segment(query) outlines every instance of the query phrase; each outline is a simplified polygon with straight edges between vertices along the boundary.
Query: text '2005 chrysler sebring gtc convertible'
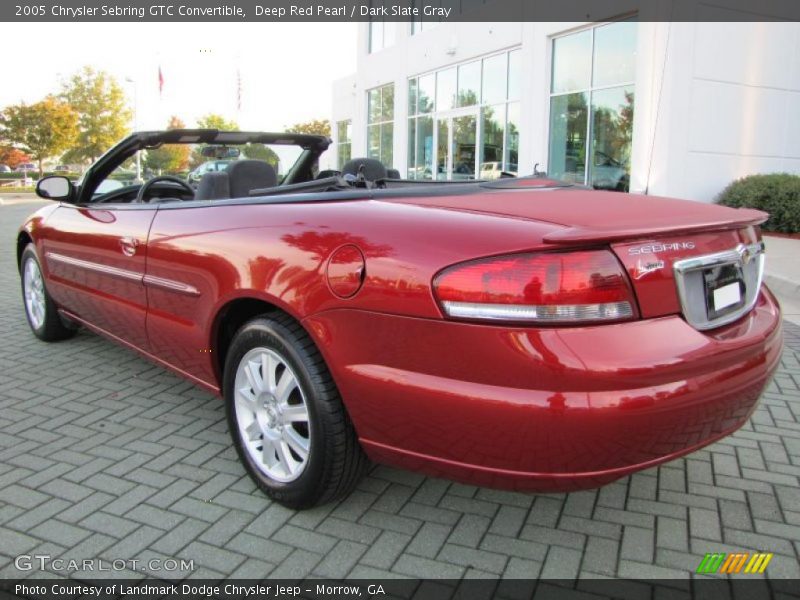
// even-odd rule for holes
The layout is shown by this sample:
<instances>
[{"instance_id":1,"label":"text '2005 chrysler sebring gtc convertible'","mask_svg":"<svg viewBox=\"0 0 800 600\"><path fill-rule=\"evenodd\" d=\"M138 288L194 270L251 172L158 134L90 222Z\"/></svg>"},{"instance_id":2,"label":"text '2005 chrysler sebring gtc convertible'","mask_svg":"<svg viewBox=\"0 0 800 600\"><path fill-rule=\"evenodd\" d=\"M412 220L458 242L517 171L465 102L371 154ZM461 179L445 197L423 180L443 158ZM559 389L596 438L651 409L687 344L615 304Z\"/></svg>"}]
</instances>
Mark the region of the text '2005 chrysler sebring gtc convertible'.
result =
<instances>
[{"instance_id":1,"label":"text '2005 chrysler sebring gtc convertible'","mask_svg":"<svg viewBox=\"0 0 800 600\"><path fill-rule=\"evenodd\" d=\"M32 215L18 233L17 248L26 315L35 335L46 342L67 338L81 325L109 337L224 398L231 438L247 471L265 493L289 507L309 507L348 494L371 460L473 484L523 491L565 491L593 487L689 453L735 431L747 421L779 361L782 344L780 308L762 281L765 255L759 227L765 213L685 201L591 190L538 176L467 182L407 181L375 160L354 158L339 171L318 172L318 160L331 141L315 135L175 130L133 134L102 157L75 183L57 176L38 183L38 195L57 201ZM198 163L221 163L192 181L173 173L150 174L143 180L124 168L138 152L150 158L176 147Z\"/></svg>"}]
</instances>

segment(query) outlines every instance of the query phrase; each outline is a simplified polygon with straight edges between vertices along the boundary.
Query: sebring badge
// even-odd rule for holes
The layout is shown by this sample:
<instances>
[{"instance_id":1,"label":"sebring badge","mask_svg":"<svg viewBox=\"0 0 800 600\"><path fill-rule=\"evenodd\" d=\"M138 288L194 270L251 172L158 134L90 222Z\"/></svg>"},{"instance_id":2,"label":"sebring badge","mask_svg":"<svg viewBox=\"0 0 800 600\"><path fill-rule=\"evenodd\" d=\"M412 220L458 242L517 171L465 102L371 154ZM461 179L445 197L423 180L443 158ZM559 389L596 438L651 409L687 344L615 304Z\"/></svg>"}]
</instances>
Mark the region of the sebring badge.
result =
<instances>
[{"instance_id":1,"label":"sebring badge","mask_svg":"<svg viewBox=\"0 0 800 600\"><path fill-rule=\"evenodd\" d=\"M654 243L638 246L628 248L629 255L655 254L662 252L682 250L690 250L695 248L695 243L691 241L683 241L685 242L661 243Z\"/></svg>"}]
</instances>

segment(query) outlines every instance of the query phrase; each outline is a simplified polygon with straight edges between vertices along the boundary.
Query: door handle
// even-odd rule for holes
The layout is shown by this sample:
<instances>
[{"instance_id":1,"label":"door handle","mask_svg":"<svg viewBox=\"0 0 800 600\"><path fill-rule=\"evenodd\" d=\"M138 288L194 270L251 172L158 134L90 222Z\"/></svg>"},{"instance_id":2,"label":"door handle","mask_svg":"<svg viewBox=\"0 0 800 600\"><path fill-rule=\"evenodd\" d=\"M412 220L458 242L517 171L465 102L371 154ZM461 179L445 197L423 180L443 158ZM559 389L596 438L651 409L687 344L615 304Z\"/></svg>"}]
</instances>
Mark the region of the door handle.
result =
<instances>
[{"instance_id":1,"label":"door handle","mask_svg":"<svg viewBox=\"0 0 800 600\"><path fill-rule=\"evenodd\" d=\"M123 254L129 257L135 256L139 243L137 239L132 237L124 237L119 240L120 247Z\"/></svg>"}]
</instances>

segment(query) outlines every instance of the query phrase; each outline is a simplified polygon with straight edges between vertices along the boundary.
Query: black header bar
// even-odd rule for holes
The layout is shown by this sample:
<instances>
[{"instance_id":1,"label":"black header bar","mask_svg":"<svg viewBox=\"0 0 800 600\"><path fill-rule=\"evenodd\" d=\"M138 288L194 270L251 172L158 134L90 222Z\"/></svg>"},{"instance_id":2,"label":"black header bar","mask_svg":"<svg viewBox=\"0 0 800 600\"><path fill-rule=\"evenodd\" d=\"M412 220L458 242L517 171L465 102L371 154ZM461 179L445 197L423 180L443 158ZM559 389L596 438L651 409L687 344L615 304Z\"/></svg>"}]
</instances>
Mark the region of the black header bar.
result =
<instances>
[{"instance_id":1,"label":"black header bar","mask_svg":"<svg viewBox=\"0 0 800 600\"><path fill-rule=\"evenodd\" d=\"M800 21L800 0L637 0L179 0L175 2L167 0L3 0L0 4L0 21L11 22L345 22L377 20L383 21L498 22L569 22L604 21L635 14L641 21L675 21L748 22L781 20Z\"/></svg>"}]
</instances>

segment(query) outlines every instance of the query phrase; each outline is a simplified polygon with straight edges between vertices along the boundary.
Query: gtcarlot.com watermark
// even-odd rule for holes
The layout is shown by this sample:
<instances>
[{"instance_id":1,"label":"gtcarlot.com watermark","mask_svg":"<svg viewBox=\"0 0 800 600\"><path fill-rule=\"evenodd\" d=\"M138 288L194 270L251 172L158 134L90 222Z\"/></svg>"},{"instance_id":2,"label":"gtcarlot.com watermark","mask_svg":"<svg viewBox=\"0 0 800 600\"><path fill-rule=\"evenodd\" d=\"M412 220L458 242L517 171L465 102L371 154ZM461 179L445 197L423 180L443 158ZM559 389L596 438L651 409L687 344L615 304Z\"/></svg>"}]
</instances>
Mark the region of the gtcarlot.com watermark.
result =
<instances>
[{"instance_id":1,"label":"gtcarlot.com watermark","mask_svg":"<svg viewBox=\"0 0 800 600\"><path fill-rule=\"evenodd\" d=\"M83 559L65 559L43 554L17 556L14 561L15 568L21 571L38 570L56 572L115 572L128 570L133 571L167 572L182 571L180 572L195 571L194 560L176 559L171 558L142 560L134 559L118 559L108 560L99 558Z\"/></svg>"}]
</instances>

